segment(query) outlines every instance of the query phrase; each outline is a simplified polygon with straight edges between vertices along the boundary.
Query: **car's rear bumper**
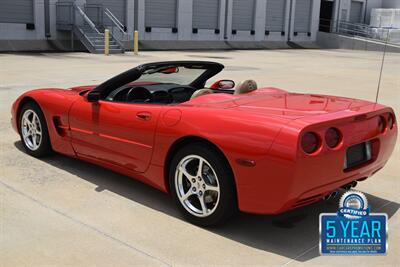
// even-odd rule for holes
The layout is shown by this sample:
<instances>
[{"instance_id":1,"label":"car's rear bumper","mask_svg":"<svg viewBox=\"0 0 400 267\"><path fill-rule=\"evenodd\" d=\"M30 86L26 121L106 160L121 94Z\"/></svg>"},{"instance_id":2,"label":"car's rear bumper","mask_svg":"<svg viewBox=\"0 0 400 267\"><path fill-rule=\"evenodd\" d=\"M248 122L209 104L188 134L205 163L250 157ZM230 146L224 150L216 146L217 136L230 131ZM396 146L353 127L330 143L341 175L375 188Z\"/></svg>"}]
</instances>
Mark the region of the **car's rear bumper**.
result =
<instances>
[{"instance_id":1,"label":"car's rear bumper","mask_svg":"<svg viewBox=\"0 0 400 267\"><path fill-rule=\"evenodd\" d=\"M382 133L371 130L372 116L371 120L367 119L362 121L344 122L340 127L346 139L341 147L337 149L324 149L318 155L308 156L300 155L297 143L287 141L294 140L294 135L300 135L298 131L288 131L282 130L270 150L270 155L256 158L256 166L252 167L234 166L238 197L239 210L246 212L261 214L275 214L310 204L320 200L328 194L354 181L363 180L370 177L385 165L393 151L397 137L397 126ZM352 145L370 140L373 144L373 156L371 160L354 168L344 170L344 163L347 148ZM383 112L392 111L388 109Z\"/></svg>"},{"instance_id":2,"label":"car's rear bumper","mask_svg":"<svg viewBox=\"0 0 400 267\"><path fill-rule=\"evenodd\" d=\"M291 177L280 177L278 181L266 183L268 182L259 183L253 186L240 186L238 189L240 195L239 199L239 209L244 212L260 214L276 214L311 204L320 200L325 196L342 187L354 181L362 181L370 177L378 171L383 168L386 162L381 162L372 164L361 169L357 172L339 177L334 181L316 186L310 185L306 186L306 190L294 187L295 183L295 180L305 180L313 177L302 177L294 175ZM324 177L317 177L324 181ZM327 176L329 176L329 171L327 171ZM267 176L263 178L267 181Z\"/></svg>"},{"instance_id":3,"label":"car's rear bumper","mask_svg":"<svg viewBox=\"0 0 400 267\"><path fill-rule=\"evenodd\" d=\"M283 212L284 211L297 208L311 204L320 200L325 196L338 189L355 181L363 181L370 177L378 171L383 168L386 162L378 164L373 164L370 166L363 168L362 171L344 177L340 177L338 180L312 188L293 199L289 200L279 209L275 213Z\"/></svg>"}]
</instances>

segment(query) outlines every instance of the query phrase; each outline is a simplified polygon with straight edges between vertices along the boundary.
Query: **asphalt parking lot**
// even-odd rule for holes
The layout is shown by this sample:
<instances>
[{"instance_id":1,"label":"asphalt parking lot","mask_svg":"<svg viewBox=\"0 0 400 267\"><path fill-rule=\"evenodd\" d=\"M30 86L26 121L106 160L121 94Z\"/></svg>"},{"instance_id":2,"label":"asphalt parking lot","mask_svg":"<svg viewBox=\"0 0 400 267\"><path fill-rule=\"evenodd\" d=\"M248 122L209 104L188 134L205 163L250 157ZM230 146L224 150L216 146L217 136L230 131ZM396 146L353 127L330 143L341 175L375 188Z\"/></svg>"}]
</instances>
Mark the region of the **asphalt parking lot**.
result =
<instances>
[{"instance_id":1,"label":"asphalt parking lot","mask_svg":"<svg viewBox=\"0 0 400 267\"><path fill-rule=\"evenodd\" d=\"M43 159L36 159L24 153L19 138L10 126L10 106L18 95L32 88L47 87L60 87L65 88L85 84L97 84L112 76L141 63L166 60L193 59L217 61L226 64L226 70L218 77L238 80L251 78L256 80L260 86L273 86L297 92L322 93L374 100L379 75L382 53L376 52L341 50L269 50L271 51L143 52L138 56L131 54L106 56L81 53L0 54L0 257L0 266L209 266L400 266L400 218L398 210L400 206L400 141L396 146L394 154L384 169L371 178L359 184L358 189L366 193L373 212L386 212L389 217L389 250L387 256L320 256L318 250L318 217L321 212L336 212L338 199L318 203L283 214L274 216L259 216L240 214L224 226L210 229L202 229L184 221L168 196L141 183L94 165L58 155ZM384 67L379 102L393 107L400 119L400 54L387 53Z\"/></svg>"}]
</instances>

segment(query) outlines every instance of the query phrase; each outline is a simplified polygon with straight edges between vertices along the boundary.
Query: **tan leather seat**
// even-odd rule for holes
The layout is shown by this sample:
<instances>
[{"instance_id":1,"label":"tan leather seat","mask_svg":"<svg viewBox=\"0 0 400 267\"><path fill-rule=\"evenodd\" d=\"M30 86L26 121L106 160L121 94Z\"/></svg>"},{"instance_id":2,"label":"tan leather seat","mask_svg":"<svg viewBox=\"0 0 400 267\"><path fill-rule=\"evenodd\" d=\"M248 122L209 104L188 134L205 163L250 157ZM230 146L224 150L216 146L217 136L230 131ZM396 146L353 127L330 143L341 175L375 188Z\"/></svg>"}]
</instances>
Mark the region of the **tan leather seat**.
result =
<instances>
[{"instance_id":1,"label":"tan leather seat","mask_svg":"<svg viewBox=\"0 0 400 267\"><path fill-rule=\"evenodd\" d=\"M235 95L248 93L253 91L257 89L257 83L253 80L249 80L251 79L240 82L236 87L234 93Z\"/></svg>"},{"instance_id":2,"label":"tan leather seat","mask_svg":"<svg viewBox=\"0 0 400 267\"><path fill-rule=\"evenodd\" d=\"M209 89L198 89L200 90L196 90L192 95L190 99L193 99L200 96L213 93L213 91Z\"/></svg>"}]
</instances>

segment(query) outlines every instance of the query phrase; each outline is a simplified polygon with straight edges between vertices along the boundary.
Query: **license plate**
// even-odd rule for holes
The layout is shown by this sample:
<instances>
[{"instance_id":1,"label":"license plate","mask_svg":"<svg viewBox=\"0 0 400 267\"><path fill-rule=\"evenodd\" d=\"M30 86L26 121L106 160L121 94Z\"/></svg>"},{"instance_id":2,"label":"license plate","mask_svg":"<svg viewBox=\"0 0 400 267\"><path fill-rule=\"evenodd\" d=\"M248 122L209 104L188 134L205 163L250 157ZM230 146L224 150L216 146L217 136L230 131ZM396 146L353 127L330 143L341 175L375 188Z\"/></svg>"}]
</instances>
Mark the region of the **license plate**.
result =
<instances>
[{"instance_id":1,"label":"license plate","mask_svg":"<svg viewBox=\"0 0 400 267\"><path fill-rule=\"evenodd\" d=\"M349 169L355 167L364 163L370 160L371 160L372 156L371 147L371 142L367 141L369 142L364 142L359 144L348 147L346 153L346 157L344 163L344 170Z\"/></svg>"}]
</instances>

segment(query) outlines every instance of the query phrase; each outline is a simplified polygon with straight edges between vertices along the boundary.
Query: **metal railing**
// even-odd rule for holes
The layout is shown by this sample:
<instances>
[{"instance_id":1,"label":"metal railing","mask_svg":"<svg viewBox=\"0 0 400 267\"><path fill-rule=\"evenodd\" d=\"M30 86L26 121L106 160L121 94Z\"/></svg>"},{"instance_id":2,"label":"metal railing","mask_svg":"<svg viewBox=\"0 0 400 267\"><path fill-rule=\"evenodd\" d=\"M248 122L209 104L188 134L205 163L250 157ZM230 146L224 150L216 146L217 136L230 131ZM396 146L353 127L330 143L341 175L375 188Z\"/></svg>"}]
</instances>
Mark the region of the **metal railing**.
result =
<instances>
[{"instance_id":1,"label":"metal railing","mask_svg":"<svg viewBox=\"0 0 400 267\"><path fill-rule=\"evenodd\" d=\"M387 42L392 44L399 45L400 43L400 29L393 27L374 27L366 24L358 23L354 23L346 21L338 21L332 20L320 19L319 30L325 32L335 33L348 36L361 38L379 42Z\"/></svg>"},{"instance_id":2,"label":"metal railing","mask_svg":"<svg viewBox=\"0 0 400 267\"><path fill-rule=\"evenodd\" d=\"M56 23L58 28L72 30L74 26L81 26L88 25L95 33L102 34L90 18L86 14L82 9L82 8L71 2L56 2Z\"/></svg>"},{"instance_id":3,"label":"metal railing","mask_svg":"<svg viewBox=\"0 0 400 267\"><path fill-rule=\"evenodd\" d=\"M116 17L108 8L105 8L104 10L105 16L106 14L115 25L117 27L122 31L124 31L124 27L125 27Z\"/></svg>"},{"instance_id":4,"label":"metal railing","mask_svg":"<svg viewBox=\"0 0 400 267\"><path fill-rule=\"evenodd\" d=\"M56 19L57 29L71 31L71 46L73 50L73 32L77 35L89 50L88 45L94 49L101 45L93 37L104 37L105 30L109 31L110 40L112 40L124 51L123 41L130 41L130 36L125 32L125 27L109 9L105 8L101 5L84 5L83 7L79 6L72 2L56 2Z\"/></svg>"},{"instance_id":5,"label":"metal railing","mask_svg":"<svg viewBox=\"0 0 400 267\"><path fill-rule=\"evenodd\" d=\"M108 29L111 37L121 46L123 41L129 41L130 35L126 33L126 28L109 9L100 4L89 4L84 6L84 12L89 18L96 26L102 33L106 29Z\"/></svg>"},{"instance_id":6,"label":"metal railing","mask_svg":"<svg viewBox=\"0 0 400 267\"><path fill-rule=\"evenodd\" d=\"M87 25L89 25L90 28L98 34L100 35L104 35L104 33L102 33L98 30L96 26L85 13L80 7L74 4L74 8L78 13L83 20L83 23ZM77 22L77 21L75 18L75 26ZM81 26L83 26L82 24Z\"/></svg>"},{"instance_id":7,"label":"metal railing","mask_svg":"<svg viewBox=\"0 0 400 267\"><path fill-rule=\"evenodd\" d=\"M104 28L110 29L110 33L114 38L120 42L125 41L129 41L130 37L127 33L126 34L125 27L115 16L108 8L104 8L104 15L108 18L112 25L108 25L104 24Z\"/></svg>"}]
</instances>

